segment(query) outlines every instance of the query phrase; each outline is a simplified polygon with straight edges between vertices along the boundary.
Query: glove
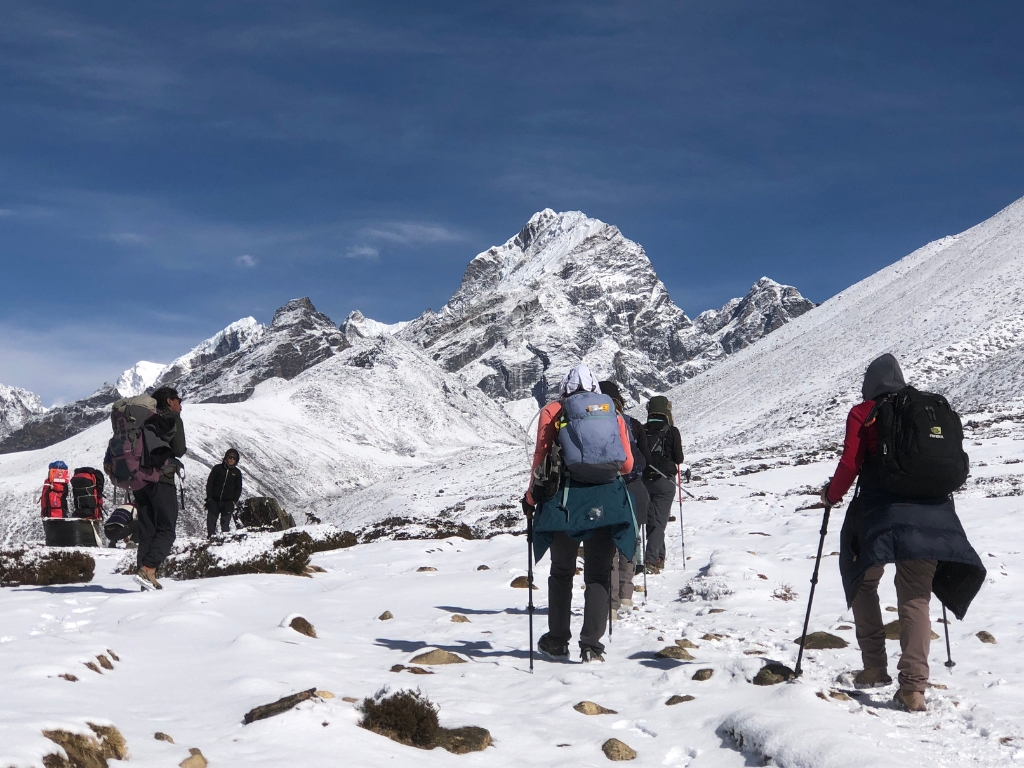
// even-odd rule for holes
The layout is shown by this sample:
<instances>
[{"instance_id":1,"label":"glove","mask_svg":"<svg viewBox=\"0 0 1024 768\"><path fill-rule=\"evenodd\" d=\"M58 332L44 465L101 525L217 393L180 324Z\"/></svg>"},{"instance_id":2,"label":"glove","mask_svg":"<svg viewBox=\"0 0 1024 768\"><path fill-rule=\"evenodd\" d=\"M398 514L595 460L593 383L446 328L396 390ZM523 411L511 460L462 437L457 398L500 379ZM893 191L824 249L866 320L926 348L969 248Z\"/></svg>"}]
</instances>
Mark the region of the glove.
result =
<instances>
[{"instance_id":1,"label":"glove","mask_svg":"<svg viewBox=\"0 0 1024 768\"><path fill-rule=\"evenodd\" d=\"M529 518L535 513L536 507L534 504L529 503L525 495L521 500L521 505L525 516Z\"/></svg>"},{"instance_id":2,"label":"glove","mask_svg":"<svg viewBox=\"0 0 1024 768\"><path fill-rule=\"evenodd\" d=\"M828 497L829 487L830 489L831 477L829 482L825 484L821 492L820 498L822 502L826 505L830 505Z\"/></svg>"}]
</instances>

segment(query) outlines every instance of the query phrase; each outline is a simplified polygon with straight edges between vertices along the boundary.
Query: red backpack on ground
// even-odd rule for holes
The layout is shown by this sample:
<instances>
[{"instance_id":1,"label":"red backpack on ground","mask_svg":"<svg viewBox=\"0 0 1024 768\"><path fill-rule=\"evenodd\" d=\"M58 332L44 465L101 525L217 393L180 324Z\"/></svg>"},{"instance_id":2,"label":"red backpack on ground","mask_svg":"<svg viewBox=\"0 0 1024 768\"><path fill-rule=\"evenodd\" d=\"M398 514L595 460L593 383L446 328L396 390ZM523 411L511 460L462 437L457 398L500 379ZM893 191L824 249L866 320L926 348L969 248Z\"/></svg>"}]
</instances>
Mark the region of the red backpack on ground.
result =
<instances>
[{"instance_id":1,"label":"red backpack on ground","mask_svg":"<svg viewBox=\"0 0 1024 768\"><path fill-rule=\"evenodd\" d=\"M76 468L70 480L71 492L74 508L74 517L78 518L103 520L104 484L105 480L102 471L89 467Z\"/></svg>"},{"instance_id":2,"label":"red backpack on ground","mask_svg":"<svg viewBox=\"0 0 1024 768\"><path fill-rule=\"evenodd\" d=\"M69 473L66 463L57 460L49 465L47 480L43 486L40 500L41 506L41 513L43 518L66 518L68 513L67 497L68 493Z\"/></svg>"}]
</instances>

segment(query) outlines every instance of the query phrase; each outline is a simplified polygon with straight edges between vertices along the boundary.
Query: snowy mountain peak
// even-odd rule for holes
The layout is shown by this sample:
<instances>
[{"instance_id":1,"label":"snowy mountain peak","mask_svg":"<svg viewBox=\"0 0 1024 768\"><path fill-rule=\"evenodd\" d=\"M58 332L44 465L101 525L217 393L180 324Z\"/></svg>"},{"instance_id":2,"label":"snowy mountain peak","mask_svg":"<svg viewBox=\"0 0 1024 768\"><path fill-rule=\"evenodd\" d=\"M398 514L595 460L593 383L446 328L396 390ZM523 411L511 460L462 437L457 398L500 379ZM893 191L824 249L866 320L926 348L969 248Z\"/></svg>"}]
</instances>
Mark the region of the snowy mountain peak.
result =
<instances>
[{"instance_id":1,"label":"snowy mountain peak","mask_svg":"<svg viewBox=\"0 0 1024 768\"><path fill-rule=\"evenodd\" d=\"M167 366L166 364L140 361L132 367L123 372L116 382L115 387L123 397L133 397L142 393L155 383Z\"/></svg>"},{"instance_id":2,"label":"snowy mountain peak","mask_svg":"<svg viewBox=\"0 0 1024 768\"><path fill-rule=\"evenodd\" d=\"M354 343L356 339L392 335L398 332L408 325L409 321L387 324L365 317L359 310L353 310L339 328L350 343Z\"/></svg>"},{"instance_id":3,"label":"snowy mountain peak","mask_svg":"<svg viewBox=\"0 0 1024 768\"><path fill-rule=\"evenodd\" d=\"M31 417L45 413L47 409L43 406L38 395L25 389L0 384L0 439L20 428Z\"/></svg>"}]
</instances>

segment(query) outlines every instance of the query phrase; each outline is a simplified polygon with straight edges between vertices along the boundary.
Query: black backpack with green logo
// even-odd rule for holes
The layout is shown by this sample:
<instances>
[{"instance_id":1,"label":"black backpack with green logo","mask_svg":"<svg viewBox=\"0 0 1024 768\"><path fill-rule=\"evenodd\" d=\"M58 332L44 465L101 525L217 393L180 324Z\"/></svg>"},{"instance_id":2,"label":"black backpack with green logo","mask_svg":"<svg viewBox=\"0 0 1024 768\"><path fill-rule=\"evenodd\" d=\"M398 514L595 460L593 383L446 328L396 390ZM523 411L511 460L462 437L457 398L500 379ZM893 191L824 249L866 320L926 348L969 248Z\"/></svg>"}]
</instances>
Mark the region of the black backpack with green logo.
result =
<instances>
[{"instance_id":1,"label":"black backpack with green logo","mask_svg":"<svg viewBox=\"0 0 1024 768\"><path fill-rule=\"evenodd\" d=\"M942 395L919 391L909 386L878 401L867 421L877 417L878 433L878 473L882 487L895 495L911 499L932 499L944 497L961 487L969 475L969 458L963 448L963 432L961 419Z\"/></svg>"}]
</instances>

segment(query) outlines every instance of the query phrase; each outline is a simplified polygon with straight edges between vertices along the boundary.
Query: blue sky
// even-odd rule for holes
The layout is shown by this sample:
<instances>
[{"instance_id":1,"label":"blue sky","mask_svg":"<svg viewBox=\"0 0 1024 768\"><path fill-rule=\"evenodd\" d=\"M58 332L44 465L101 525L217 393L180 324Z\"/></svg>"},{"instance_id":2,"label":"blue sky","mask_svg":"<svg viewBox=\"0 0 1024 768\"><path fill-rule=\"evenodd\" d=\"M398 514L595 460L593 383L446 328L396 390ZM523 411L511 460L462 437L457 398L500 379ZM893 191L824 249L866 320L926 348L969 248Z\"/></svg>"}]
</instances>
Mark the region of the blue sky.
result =
<instances>
[{"instance_id":1,"label":"blue sky","mask_svg":"<svg viewBox=\"0 0 1024 768\"><path fill-rule=\"evenodd\" d=\"M643 245L673 297L691 316L743 293L763 274L796 286L815 302L825 299L930 240L966 229L1024 194L1024 5L1004 2L521 2L59 3L0 2L0 382L36 390L47 403L83 396L139 359L167 361L243 315L266 321L287 299L305 295L338 322L353 308L382 321L408 319L446 302L471 256L512 236L539 209L576 210L609 222Z\"/></svg>"}]
</instances>

